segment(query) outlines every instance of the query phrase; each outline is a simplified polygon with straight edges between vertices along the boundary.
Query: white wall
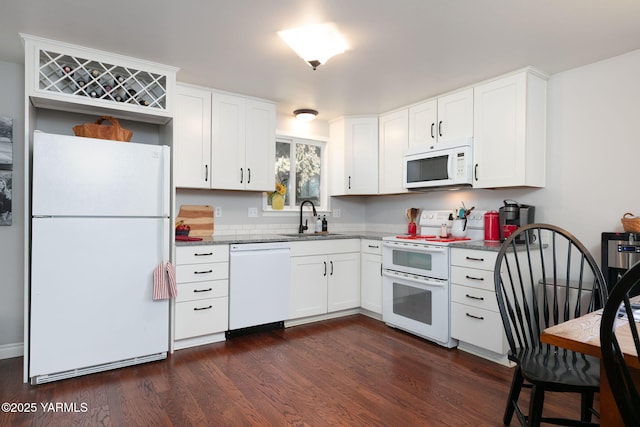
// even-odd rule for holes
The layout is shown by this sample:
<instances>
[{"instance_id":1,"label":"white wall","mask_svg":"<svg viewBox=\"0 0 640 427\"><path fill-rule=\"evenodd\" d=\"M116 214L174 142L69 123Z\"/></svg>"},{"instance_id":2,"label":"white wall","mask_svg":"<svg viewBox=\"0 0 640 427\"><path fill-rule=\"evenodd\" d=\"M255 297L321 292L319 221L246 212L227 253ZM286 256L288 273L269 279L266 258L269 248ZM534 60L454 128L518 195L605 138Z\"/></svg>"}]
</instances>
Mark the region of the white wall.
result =
<instances>
[{"instance_id":1,"label":"white wall","mask_svg":"<svg viewBox=\"0 0 640 427\"><path fill-rule=\"evenodd\" d=\"M12 226L0 226L0 358L19 356L22 352L23 330L23 243L24 223L23 219L24 189L24 154L24 68L20 65L0 61L0 115L13 118L13 153Z\"/></svg>"},{"instance_id":2,"label":"white wall","mask_svg":"<svg viewBox=\"0 0 640 427\"><path fill-rule=\"evenodd\" d=\"M437 209L456 208L463 200L468 207L474 205L479 209L497 209L507 197L536 207L536 221L555 224L570 231L587 246L596 259L600 260L600 244L601 232L623 231L619 220L626 211L640 215L640 195L637 189L636 173L640 159L640 49L627 54L554 75L548 81L548 115L547 186L543 189L478 190L446 192L441 191L405 196L369 197L366 202L366 223L406 223L403 212L409 207Z\"/></svg>"}]
</instances>

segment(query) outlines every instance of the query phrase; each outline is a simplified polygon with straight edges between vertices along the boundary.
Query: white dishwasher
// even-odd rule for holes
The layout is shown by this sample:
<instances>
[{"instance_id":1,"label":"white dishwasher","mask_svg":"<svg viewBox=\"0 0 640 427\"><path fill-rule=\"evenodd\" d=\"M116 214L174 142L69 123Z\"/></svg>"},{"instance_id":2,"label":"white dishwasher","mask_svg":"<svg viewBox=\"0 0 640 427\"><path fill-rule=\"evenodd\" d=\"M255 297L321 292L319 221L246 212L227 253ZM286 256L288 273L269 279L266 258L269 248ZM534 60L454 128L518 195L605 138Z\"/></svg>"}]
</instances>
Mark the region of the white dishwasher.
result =
<instances>
[{"instance_id":1,"label":"white dishwasher","mask_svg":"<svg viewBox=\"0 0 640 427\"><path fill-rule=\"evenodd\" d=\"M285 321L289 313L290 287L290 242L269 242L264 243L230 244L229 307L229 329L234 330Z\"/></svg>"}]
</instances>

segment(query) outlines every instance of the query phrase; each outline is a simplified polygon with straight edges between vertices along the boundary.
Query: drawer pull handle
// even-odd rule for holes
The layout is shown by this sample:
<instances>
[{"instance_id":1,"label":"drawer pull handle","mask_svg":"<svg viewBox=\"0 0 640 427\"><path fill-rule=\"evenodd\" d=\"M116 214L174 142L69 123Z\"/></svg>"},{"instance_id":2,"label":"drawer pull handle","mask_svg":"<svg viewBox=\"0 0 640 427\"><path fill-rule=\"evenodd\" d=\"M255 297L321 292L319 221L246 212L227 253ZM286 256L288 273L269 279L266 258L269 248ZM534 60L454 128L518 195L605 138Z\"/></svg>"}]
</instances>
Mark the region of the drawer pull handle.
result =
<instances>
[{"instance_id":1,"label":"drawer pull handle","mask_svg":"<svg viewBox=\"0 0 640 427\"><path fill-rule=\"evenodd\" d=\"M198 311L211 309L213 308L212 305L210 305L206 307L196 307L195 306L194 311Z\"/></svg>"},{"instance_id":2,"label":"drawer pull handle","mask_svg":"<svg viewBox=\"0 0 640 427\"><path fill-rule=\"evenodd\" d=\"M194 256L211 256L214 254L211 252L207 253L195 253Z\"/></svg>"},{"instance_id":3,"label":"drawer pull handle","mask_svg":"<svg viewBox=\"0 0 640 427\"><path fill-rule=\"evenodd\" d=\"M467 279L474 280L482 281L485 279L482 277L475 277L467 275L465 276Z\"/></svg>"},{"instance_id":4,"label":"drawer pull handle","mask_svg":"<svg viewBox=\"0 0 640 427\"><path fill-rule=\"evenodd\" d=\"M484 301L484 297L478 297L467 294L465 296L468 298L476 300Z\"/></svg>"},{"instance_id":5,"label":"drawer pull handle","mask_svg":"<svg viewBox=\"0 0 640 427\"><path fill-rule=\"evenodd\" d=\"M379 247L379 245L368 245L369 248L373 248L378 249Z\"/></svg>"},{"instance_id":6,"label":"drawer pull handle","mask_svg":"<svg viewBox=\"0 0 640 427\"><path fill-rule=\"evenodd\" d=\"M484 317L480 316L475 316L468 313L466 313L466 316L469 317L480 320L484 320Z\"/></svg>"},{"instance_id":7,"label":"drawer pull handle","mask_svg":"<svg viewBox=\"0 0 640 427\"><path fill-rule=\"evenodd\" d=\"M210 270L204 271L194 271L194 274L205 274L212 273L213 271L211 268Z\"/></svg>"},{"instance_id":8,"label":"drawer pull handle","mask_svg":"<svg viewBox=\"0 0 640 427\"><path fill-rule=\"evenodd\" d=\"M196 293L207 292L212 291L212 288L207 288L209 289L194 289L193 292Z\"/></svg>"},{"instance_id":9,"label":"drawer pull handle","mask_svg":"<svg viewBox=\"0 0 640 427\"><path fill-rule=\"evenodd\" d=\"M467 261L468 260L475 261L484 261L484 258L478 258L466 256Z\"/></svg>"}]
</instances>

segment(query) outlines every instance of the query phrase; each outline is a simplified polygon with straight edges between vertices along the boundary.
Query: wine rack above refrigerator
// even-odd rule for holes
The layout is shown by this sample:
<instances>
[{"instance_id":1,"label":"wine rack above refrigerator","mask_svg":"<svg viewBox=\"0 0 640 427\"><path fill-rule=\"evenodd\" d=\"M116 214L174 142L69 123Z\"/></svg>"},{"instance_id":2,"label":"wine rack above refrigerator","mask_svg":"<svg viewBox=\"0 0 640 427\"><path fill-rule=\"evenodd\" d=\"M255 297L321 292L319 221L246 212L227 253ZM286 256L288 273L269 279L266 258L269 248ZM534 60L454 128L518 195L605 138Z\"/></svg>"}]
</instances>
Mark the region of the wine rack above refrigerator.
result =
<instances>
[{"instance_id":1,"label":"wine rack above refrigerator","mask_svg":"<svg viewBox=\"0 0 640 427\"><path fill-rule=\"evenodd\" d=\"M122 118L162 124L167 123L173 116L172 108L177 68L96 50L21 34L25 44L25 62L28 92L32 104L38 107L101 115L107 114Z\"/></svg>"}]
</instances>

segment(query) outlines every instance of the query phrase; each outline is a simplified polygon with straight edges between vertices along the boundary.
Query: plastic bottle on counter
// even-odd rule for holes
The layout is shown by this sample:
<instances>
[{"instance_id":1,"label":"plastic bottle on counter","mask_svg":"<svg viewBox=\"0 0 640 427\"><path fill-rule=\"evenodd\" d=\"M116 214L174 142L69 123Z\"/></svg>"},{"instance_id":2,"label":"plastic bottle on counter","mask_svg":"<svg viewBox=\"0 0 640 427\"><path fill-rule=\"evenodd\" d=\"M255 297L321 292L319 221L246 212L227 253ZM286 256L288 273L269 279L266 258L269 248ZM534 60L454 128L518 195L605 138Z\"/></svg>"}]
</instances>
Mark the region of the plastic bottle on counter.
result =
<instances>
[{"instance_id":1,"label":"plastic bottle on counter","mask_svg":"<svg viewBox=\"0 0 640 427\"><path fill-rule=\"evenodd\" d=\"M328 222L325 215L322 220L321 227L323 232L329 231L328 230Z\"/></svg>"},{"instance_id":2,"label":"plastic bottle on counter","mask_svg":"<svg viewBox=\"0 0 640 427\"><path fill-rule=\"evenodd\" d=\"M315 232L317 233L321 232L322 228L322 220L320 216L318 214L315 227Z\"/></svg>"}]
</instances>

